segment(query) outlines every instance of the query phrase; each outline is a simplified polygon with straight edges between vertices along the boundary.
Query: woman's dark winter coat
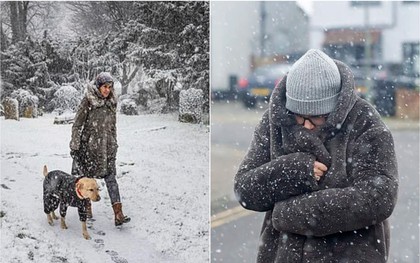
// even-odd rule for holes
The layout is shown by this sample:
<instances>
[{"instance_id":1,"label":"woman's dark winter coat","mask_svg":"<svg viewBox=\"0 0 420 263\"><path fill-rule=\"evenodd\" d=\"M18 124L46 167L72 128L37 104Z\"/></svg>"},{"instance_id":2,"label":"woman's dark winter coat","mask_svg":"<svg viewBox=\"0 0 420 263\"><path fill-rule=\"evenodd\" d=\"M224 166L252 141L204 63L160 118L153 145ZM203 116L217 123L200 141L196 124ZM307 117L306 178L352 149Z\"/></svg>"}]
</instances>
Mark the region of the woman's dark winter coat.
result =
<instances>
[{"instance_id":1,"label":"woman's dark winter coat","mask_svg":"<svg viewBox=\"0 0 420 263\"><path fill-rule=\"evenodd\" d=\"M241 205L247 209L266 212L260 236L260 244L257 262L312 262L355 262L378 263L387 261L390 243L390 231L387 219L391 214L397 201L398 183L397 164L392 135L374 108L355 94L353 74L345 64L335 60L341 76L342 87L335 110L329 114L326 124L314 130L308 130L297 124L295 118L285 109L286 76L273 91L269 107L255 131L253 140L235 178L235 192ZM328 170L319 182L314 179L314 160L327 164Z\"/></svg>"},{"instance_id":2,"label":"woman's dark winter coat","mask_svg":"<svg viewBox=\"0 0 420 263\"><path fill-rule=\"evenodd\" d=\"M78 109L72 129L72 138L70 144L70 149L76 152L74 159L83 176L98 178L103 178L110 173L115 173L115 162L118 145L116 135L116 109L117 101L112 90L108 97L104 98L96 87L91 82L87 88L87 92Z\"/></svg>"}]
</instances>

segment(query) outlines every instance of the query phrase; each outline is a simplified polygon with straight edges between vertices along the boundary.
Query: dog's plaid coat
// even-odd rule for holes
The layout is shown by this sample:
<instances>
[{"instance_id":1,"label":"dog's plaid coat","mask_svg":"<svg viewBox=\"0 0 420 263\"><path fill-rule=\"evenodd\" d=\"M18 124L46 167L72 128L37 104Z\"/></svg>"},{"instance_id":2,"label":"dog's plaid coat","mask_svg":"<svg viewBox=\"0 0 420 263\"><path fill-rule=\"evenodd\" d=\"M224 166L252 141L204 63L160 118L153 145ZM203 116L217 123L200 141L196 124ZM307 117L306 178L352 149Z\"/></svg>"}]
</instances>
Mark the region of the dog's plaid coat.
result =
<instances>
[{"instance_id":1,"label":"dog's plaid coat","mask_svg":"<svg viewBox=\"0 0 420 263\"><path fill-rule=\"evenodd\" d=\"M78 178L72 176L66 173L61 171L56 170L48 173L44 180L43 187L44 212L48 214L56 210L60 205L60 214L63 219L66 215L67 209L68 206L77 207L80 221L86 221L87 215L86 207L89 201L86 199L81 199L77 196L76 191L76 185Z\"/></svg>"}]
</instances>

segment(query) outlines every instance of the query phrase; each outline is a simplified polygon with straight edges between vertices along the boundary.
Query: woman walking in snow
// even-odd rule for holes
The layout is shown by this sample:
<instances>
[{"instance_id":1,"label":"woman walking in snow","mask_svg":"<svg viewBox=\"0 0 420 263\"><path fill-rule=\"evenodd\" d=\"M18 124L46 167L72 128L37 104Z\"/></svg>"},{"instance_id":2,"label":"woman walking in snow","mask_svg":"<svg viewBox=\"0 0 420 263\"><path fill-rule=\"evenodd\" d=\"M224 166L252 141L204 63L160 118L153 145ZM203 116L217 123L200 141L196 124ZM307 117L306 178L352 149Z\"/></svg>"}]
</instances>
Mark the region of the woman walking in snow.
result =
<instances>
[{"instance_id":1,"label":"woman walking in snow","mask_svg":"<svg viewBox=\"0 0 420 263\"><path fill-rule=\"evenodd\" d=\"M294 64L285 78L277 85L272 94L269 107L255 131L252 143L235 177L235 192L241 205L247 209L266 213L261 232L257 262L372 262L379 263L388 261L390 241L390 230L387 218L391 215L397 200L398 184L397 163L392 135L381 119L376 110L367 102L357 96L354 90L354 81L352 71L343 63L332 59L320 50L310 50Z\"/></svg>"},{"instance_id":2,"label":"woman walking in snow","mask_svg":"<svg viewBox=\"0 0 420 263\"><path fill-rule=\"evenodd\" d=\"M95 81L88 84L86 94L79 106L72 129L72 136L70 144L71 154L73 158L73 163L72 174L74 175L100 179L104 179L108 190L115 216L115 225L117 226L130 221L129 217L123 215L118 184L116 180L116 156L118 148L116 134L116 111L117 101L114 93L113 86L114 82L112 76L106 72L102 72L97 76ZM92 217L91 202L87 208L88 217Z\"/></svg>"}]
</instances>

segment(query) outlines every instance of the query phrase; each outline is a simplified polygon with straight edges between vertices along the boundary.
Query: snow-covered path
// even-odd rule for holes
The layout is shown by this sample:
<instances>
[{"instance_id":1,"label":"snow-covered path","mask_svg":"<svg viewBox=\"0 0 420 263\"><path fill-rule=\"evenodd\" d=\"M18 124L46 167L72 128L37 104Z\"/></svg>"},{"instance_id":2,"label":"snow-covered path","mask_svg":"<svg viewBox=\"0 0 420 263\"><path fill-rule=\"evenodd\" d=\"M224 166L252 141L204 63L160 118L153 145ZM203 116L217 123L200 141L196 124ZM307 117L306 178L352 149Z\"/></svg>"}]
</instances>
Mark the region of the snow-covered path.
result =
<instances>
[{"instance_id":1,"label":"snow-covered path","mask_svg":"<svg viewBox=\"0 0 420 263\"><path fill-rule=\"evenodd\" d=\"M118 115L117 124L119 148L117 158L117 179L119 183L124 212L132 218L131 222L118 229L113 225L113 214L104 182L100 180L102 201L93 204L94 221L88 223L91 240L84 240L82 236L76 208L69 207L66 221L69 229L61 230L58 220L53 227L48 225L42 203L42 168L45 163L50 171L56 169L70 172L71 160L69 153L69 143L72 125L53 125L53 115L46 115L37 119L22 119L18 121L0 119L1 128L1 257L4 262L154 262L209 262L209 131L207 126L185 124L177 122L175 115L155 115L133 116Z\"/></svg>"}]
</instances>

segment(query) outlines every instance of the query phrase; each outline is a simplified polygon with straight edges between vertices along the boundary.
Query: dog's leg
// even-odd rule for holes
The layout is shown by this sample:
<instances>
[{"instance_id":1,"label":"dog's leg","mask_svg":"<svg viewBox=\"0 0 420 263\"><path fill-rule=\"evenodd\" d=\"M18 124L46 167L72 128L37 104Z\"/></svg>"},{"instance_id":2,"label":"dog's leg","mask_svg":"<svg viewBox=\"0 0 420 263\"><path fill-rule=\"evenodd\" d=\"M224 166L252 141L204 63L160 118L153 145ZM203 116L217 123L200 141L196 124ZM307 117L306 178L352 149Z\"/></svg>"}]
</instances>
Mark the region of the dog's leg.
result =
<instances>
[{"instance_id":1,"label":"dog's leg","mask_svg":"<svg viewBox=\"0 0 420 263\"><path fill-rule=\"evenodd\" d=\"M59 219L56 215L54 211L53 212L52 210L51 215L54 220L58 220Z\"/></svg>"},{"instance_id":2,"label":"dog's leg","mask_svg":"<svg viewBox=\"0 0 420 263\"><path fill-rule=\"evenodd\" d=\"M82 231L83 237L87 240L91 239L91 238L87 231L87 226L86 221L82 221Z\"/></svg>"},{"instance_id":3,"label":"dog's leg","mask_svg":"<svg viewBox=\"0 0 420 263\"><path fill-rule=\"evenodd\" d=\"M48 212L47 216L47 220L49 225L53 226L54 224L53 219L50 212L49 214Z\"/></svg>"},{"instance_id":4,"label":"dog's leg","mask_svg":"<svg viewBox=\"0 0 420 263\"><path fill-rule=\"evenodd\" d=\"M61 228L63 229L67 229L68 228L65 222L65 218L63 217L61 217Z\"/></svg>"}]
</instances>

